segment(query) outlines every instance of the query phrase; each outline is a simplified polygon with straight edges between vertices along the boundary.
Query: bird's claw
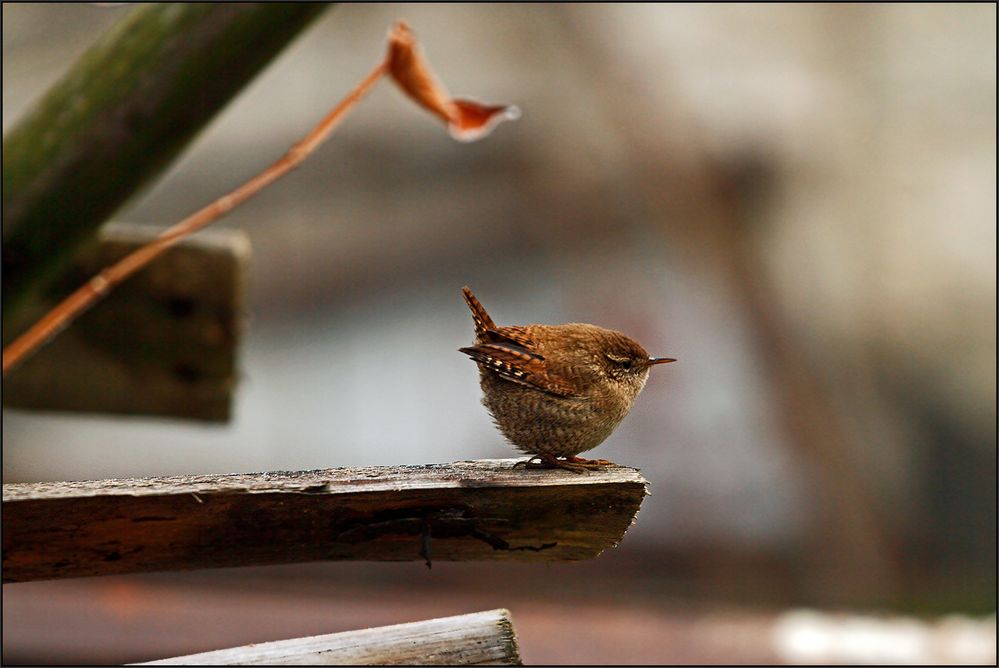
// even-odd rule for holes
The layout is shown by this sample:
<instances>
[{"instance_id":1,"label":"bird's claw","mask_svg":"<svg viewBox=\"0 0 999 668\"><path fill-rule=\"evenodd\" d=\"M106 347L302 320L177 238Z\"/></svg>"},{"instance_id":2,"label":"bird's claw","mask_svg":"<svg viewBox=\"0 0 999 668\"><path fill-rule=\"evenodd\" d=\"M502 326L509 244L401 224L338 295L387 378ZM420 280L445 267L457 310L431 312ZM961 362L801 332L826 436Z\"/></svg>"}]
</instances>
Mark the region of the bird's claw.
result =
<instances>
[{"instance_id":1,"label":"bird's claw","mask_svg":"<svg viewBox=\"0 0 999 668\"><path fill-rule=\"evenodd\" d=\"M518 462L513 466L514 469L522 467L526 469L548 469L557 468L571 471L575 473L586 473L590 470L598 469L616 464L607 460L589 460L573 456L561 459L551 455L535 455L526 460Z\"/></svg>"},{"instance_id":2,"label":"bird's claw","mask_svg":"<svg viewBox=\"0 0 999 668\"><path fill-rule=\"evenodd\" d=\"M597 469L610 466L616 466L616 463L603 459L588 459L577 457L566 457L566 462L576 465L582 466L588 469Z\"/></svg>"}]
</instances>

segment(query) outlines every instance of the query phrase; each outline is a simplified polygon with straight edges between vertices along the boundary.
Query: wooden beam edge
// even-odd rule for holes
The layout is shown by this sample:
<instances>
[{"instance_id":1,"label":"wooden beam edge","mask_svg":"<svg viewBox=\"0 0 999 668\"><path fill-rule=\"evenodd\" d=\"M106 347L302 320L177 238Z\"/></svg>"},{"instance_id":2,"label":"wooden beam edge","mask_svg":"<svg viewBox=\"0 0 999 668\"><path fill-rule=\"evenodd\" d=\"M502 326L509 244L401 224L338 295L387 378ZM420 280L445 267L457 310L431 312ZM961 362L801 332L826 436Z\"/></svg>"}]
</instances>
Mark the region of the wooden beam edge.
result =
<instances>
[{"instance_id":1,"label":"wooden beam edge","mask_svg":"<svg viewBox=\"0 0 999 668\"><path fill-rule=\"evenodd\" d=\"M3 582L144 572L344 560L405 561L449 561L494 560L545 562L590 559L619 544L636 519L648 485L636 469L616 466L586 474L563 471L512 469L516 460L481 460L445 464L212 476L183 476L60 483L4 484Z\"/></svg>"},{"instance_id":2,"label":"wooden beam edge","mask_svg":"<svg viewBox=\"0 0 999 668\"><path fill-rule=\"evenodd\" d=\"M195 494L259 493L324 494L411 490L432 488L525 487L560 485L637 484L648 494L648 482L637 469L618 465L580 474L559 470L526 470L513 468L522 459L485 459L436 464L321 469L304 471L279 471L255 473L212 474L77 481L3 484L3 502L101 496L131 496Z\"/></svg>"},{"instance_id":3,"label":"wooden beam edge","mask_svg":"<svg viewBox=\"0 0 999 668\"><path fill-rule=\"evenodd\" d=\"M402 624L285 640L257 643L239 647L205 652L129 665L415 665L523 665L510 613L505 608Z\"/></svg>"}]
</instances>

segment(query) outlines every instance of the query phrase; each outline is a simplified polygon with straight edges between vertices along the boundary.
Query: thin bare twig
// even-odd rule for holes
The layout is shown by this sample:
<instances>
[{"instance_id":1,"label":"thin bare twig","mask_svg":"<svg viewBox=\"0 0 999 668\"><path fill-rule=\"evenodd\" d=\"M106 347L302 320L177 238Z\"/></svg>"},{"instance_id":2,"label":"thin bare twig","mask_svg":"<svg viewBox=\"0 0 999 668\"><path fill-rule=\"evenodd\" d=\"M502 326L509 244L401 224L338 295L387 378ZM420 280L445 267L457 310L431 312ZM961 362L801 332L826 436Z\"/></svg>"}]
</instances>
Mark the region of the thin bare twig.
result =
<instances>
[{"instance_id":1,"label":"thin bare twig","mask_svg":"<svg viewBox=\"0 0 999 668\"><path fill-rule=\"evenodd\" d=\"M2 369L4 375L26 357L34 352L107 294L116 286L182 239L214 222L302 163L329 135L350 109L362 99L388 70L389 61L387 57L375 68L299 142L282 157L262 172L234 190L218 199L166 230L155 240L135 251L99 273L61 302L3 350Z\"/></svg>"}]
</instances>

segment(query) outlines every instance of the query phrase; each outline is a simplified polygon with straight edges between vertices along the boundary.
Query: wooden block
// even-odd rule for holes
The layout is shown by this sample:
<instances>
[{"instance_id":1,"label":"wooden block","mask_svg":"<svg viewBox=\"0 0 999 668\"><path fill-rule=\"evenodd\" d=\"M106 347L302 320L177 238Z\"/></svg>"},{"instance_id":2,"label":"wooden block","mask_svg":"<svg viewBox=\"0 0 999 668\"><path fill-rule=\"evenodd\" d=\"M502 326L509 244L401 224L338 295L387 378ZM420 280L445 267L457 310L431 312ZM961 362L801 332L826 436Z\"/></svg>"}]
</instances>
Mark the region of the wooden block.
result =
<instances>
[{"instance_id":1,"label":"wooden block","mask_svg":"<svg viewBox=\"0 0 999 668\"><path fill-rule=\"evenodd\" d=\"M513 469L516 459L471 461L419 466L350 468L307 471L3 485L3 582L12 582L122 573L289 563L326 560L423 561L507 560L543 562L589 559L618 544L633 521L647 492L647 483L636 469L617 466L581 474L560 470Z\"/></svg>"},{"instance_id":2,"label":"wooden block","mask_svg":"<svg viewBox=\"0 0 999 668\"><path fill-rule=\"evenodd\" d=\"M229 420L237 370L236 355L244 321L244 282L250 246L243 232L225 229L204 231L178 244L122 285L4 378L3 405L31 409L163 416L221 422ZM157 235L160 230L146 226L114 224L103 229L100 239L77 258L73 269L52 292L61 298L104 268ZM56 304L55 297L50 302L36 305L29 311L32 320Z\"/></svg>"},{"instance_id":3,"label":"wooden block","mask_svg":"<svg viewBox=\"0 0 999 668\"><path fill-rule=\"evenodd\" d=\"M509 612L503 609L409 623L295 639L262 643L154 661L135 665L522 665L516 637Z\"/></svg>"}]
</instances>

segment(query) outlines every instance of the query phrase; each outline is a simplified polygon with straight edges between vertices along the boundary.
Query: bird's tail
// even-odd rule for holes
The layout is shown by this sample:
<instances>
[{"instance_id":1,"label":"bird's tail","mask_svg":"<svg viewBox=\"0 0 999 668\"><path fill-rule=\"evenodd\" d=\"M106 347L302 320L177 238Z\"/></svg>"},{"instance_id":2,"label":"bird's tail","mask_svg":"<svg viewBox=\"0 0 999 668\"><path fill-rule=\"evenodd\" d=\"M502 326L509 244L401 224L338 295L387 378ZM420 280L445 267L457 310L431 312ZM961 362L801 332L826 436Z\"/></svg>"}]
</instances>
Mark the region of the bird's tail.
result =
<instances>
[{"instance_id":1,"label":"bird's tail","mask_svg":"<svg viewBox=\"0 0 999 668\"><path fill-rule=\"evenodd\" d=\"M475 333L477 337L483 336L486 331L496 329L496 326L482 305L473 294L469 287L465 286L462 290L465 300L472 314L474 325Z\"/></svg>"}]
</instances>

